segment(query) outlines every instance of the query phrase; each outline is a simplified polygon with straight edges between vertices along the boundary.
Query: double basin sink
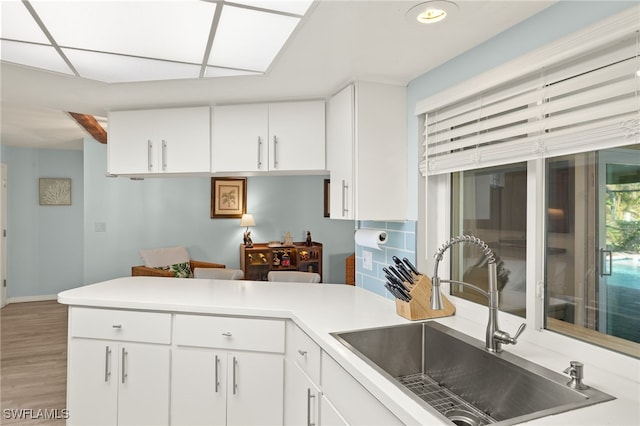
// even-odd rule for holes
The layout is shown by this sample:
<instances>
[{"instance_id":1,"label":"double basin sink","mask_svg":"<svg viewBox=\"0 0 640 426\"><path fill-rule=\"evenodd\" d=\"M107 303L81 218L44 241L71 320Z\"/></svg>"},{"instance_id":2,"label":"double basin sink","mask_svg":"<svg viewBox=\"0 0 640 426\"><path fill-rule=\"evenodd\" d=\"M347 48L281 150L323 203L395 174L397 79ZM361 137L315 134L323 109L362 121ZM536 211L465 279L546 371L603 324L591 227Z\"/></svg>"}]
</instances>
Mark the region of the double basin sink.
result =
<instances>
[{"instance_id":1,"label":"double basin sink","mask_svg":"<svg viewBox=\"0 0 640 426\"><path fill-rule=\"evenodd\" d=\"M614 399L609 395L592 388L577 390L568 386L569 377L547 369L507 352L496 354L485 351L484 343L435 322L414 323L331 334L339 341L419 403L431 406L452 423L465 426L498 425L512 425Z\"/></svg>"}]
</instances>

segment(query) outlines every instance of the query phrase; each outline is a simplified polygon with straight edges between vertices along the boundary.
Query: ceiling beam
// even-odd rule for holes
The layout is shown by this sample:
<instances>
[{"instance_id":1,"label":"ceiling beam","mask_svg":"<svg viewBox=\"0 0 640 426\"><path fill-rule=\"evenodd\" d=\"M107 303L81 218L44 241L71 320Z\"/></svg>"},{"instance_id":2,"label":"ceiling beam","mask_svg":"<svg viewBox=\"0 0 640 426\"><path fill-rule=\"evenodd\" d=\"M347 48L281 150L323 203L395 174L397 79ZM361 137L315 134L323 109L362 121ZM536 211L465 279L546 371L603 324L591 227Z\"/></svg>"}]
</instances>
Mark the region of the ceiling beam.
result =
<instances>
[{"instance_id":1,"label":"ceiling beam","mask_svg":"<svg viewBox=\"0 0 640 426\"><path fill-rule=\"evenodd\" d=\"M95 139L99 142L103 144L107 144L107 133L105 130L92 115L81 114L72 112L67 113L82 127Z\"/></svg>"}]
</instances>

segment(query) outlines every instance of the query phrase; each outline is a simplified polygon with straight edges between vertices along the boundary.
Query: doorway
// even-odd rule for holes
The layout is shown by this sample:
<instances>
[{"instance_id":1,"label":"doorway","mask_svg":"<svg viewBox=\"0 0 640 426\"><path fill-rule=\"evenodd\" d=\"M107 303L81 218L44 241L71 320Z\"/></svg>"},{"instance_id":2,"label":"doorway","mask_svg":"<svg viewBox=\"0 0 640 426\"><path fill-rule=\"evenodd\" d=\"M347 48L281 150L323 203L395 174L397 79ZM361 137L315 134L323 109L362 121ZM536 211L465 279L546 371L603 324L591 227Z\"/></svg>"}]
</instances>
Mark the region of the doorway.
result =
<instances>
[{"instance_id":1,"label":"doorway","mask_svg":"<svg viewBox=\"0 0 640 426\"><path fill-rule=\"evenodd\" d=\"M598 280L598 303L602 308L598 320L599 330L603 333L640 343L640 316L639 312L640 292L640 150L617 149L600 152L598 168L599 208L598 251L599 257Z\"/></svg>"}]
</instances>

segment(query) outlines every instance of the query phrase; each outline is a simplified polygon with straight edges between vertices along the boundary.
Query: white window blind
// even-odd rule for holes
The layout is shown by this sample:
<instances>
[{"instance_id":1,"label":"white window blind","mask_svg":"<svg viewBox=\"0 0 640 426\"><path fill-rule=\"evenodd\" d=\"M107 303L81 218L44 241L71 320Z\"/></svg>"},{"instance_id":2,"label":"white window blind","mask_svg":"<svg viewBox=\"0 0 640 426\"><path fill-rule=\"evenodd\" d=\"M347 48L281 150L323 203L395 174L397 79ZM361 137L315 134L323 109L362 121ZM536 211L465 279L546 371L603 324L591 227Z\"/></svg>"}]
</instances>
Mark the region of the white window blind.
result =
<instances>
[{"instance_id":1,"label":"white window blind","mask_svg":"<svg viewBox=\"0 0 640 426\"><path fill-rule=\"evenodd\" d=\"M426 113L424 140L424 158L420 165L422 175L432 175L511 163L543 157L548 157L638 143L640 139L640 69L639 38L637 29L624 37L590 52L573 57L495 86L475 95L446 104Z\"/></svg>"}]
</instances>

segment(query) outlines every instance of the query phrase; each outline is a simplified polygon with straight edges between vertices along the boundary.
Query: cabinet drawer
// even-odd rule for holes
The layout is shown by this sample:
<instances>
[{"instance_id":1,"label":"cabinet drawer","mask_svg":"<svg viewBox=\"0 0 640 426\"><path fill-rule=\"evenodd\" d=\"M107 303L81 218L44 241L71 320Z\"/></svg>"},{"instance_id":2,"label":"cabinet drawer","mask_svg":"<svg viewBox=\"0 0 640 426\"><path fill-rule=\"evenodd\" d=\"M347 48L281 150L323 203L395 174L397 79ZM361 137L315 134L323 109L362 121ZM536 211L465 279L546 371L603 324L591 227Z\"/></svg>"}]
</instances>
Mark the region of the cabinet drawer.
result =
<instances>
[{"instance_id":1,"label":"cabinet drawer","mask_svg":"<svg viewBox=\"0 0 640 426\"><path fill-rule=\"evenodd\" d=\"M246 318L190 315L176 315L175 324L175 343L179 345L228 349L235 350L247 350L280 353L284 353L285 327L283 320L252 319Z\"/></svg>"},{"instance_id":2,"label":"cabinet drawer","mask_svg":"<svg viewBox=\"0 0 640 426\"><path fill-rule=\"evenodd\" d=\"M167 313L142 312L105 309L82 308L72 307L71 312L70 331L71 337L77 337L126 341L167 344L171 343L171 314Z\"/></svg>"},{"instance_id":3,"label":"cabinet drawer","mask_svg":"<svg viewBox=\"0 0 640 426\"><path fill-rule=\"evenodd\" d=\"M321 349L302 329L292 324L292 329L288 335L290 341L287 345L287 349L290 359L295 361L300 367L315 384L320 384L320 367Z\"/></svg>"}]
</instances>

